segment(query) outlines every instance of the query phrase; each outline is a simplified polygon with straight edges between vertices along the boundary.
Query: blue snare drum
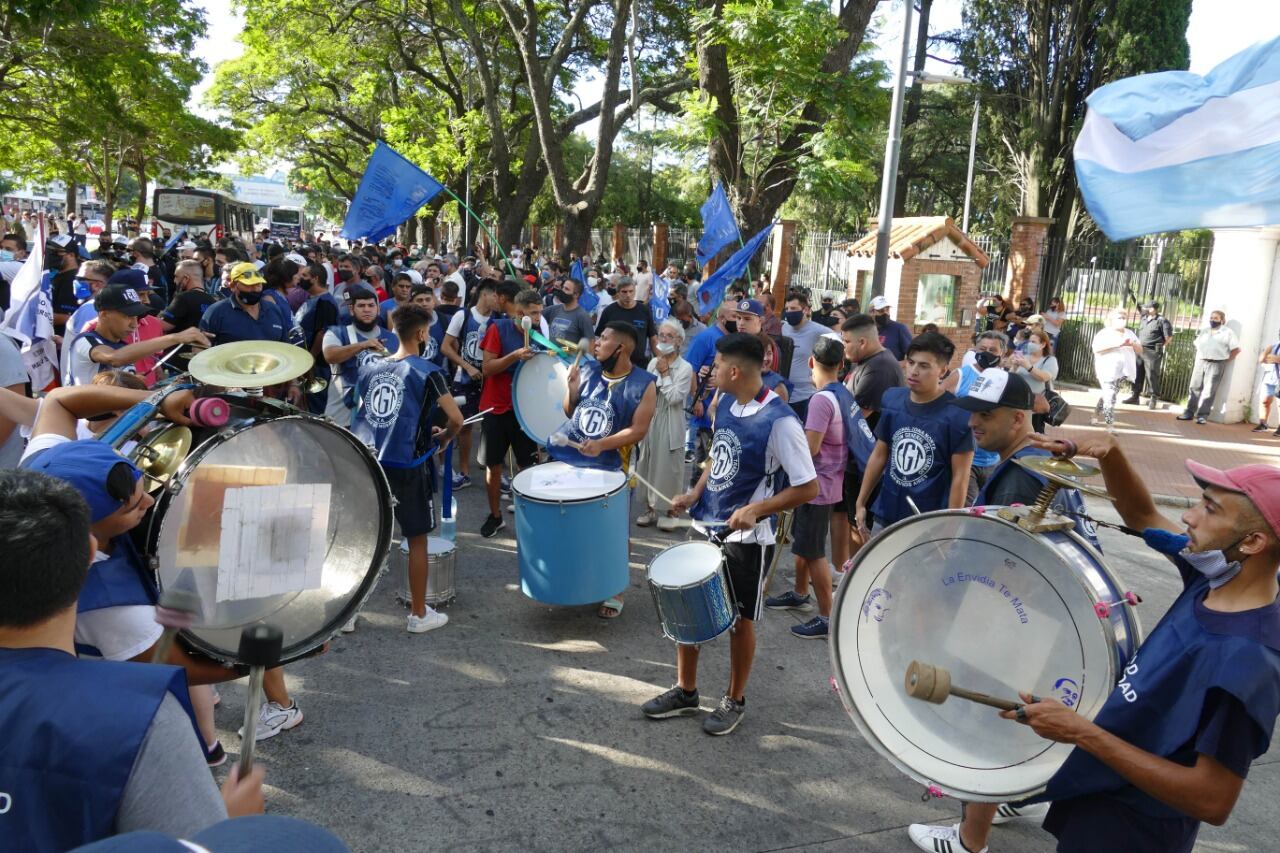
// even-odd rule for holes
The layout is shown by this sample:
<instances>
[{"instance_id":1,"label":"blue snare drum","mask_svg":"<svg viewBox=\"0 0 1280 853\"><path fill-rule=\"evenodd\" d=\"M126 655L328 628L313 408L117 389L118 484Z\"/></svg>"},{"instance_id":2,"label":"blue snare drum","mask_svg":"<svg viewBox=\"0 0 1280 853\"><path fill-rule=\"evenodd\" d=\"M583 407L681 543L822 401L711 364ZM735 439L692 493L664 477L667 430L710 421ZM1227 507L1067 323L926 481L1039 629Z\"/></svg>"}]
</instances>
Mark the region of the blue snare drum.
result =
<instances>
[{"instance_id":1,"label":"blue snare drum","mask_svg":"<svg viewBox=\"0 0 1280 853\"><path fill-rule=\"evenodd\" d=\"M519 566L523 593L534 600L555 605L580 605L602 602L625 589L629 582L629 497L626 491L627 477L621 472L579 468L560 462L552 462L523 469L512 481Z\"/></svg>"},{"instance_id":2,"label":"blue snare drum","mask_svg":"<svg viewBox=\"0 0 1280 853\"><path fill-rule=\"evenodd\" d=\"M666 636L680 645L693 645L708 642L730 628L734 622L735 612L723 566L723 556L720 548L708 542L686 542L666 548L650 563L647 574L650 589Z\"/></svg>"}]
</instances>

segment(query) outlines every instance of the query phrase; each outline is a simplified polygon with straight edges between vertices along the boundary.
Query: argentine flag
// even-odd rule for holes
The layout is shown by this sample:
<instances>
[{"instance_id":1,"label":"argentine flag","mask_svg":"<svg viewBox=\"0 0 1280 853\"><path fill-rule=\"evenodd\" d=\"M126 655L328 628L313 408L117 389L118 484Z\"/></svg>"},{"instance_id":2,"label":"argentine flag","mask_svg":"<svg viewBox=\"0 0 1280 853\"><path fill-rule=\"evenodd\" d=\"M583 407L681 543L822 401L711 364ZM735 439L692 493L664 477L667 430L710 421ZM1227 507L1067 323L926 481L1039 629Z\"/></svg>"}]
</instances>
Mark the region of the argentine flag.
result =
<instances>
[{"instance_id":1,"label":"argentine flag","mask_svg":"<svg viewBox=\"0 0 1280 853\"><path fill-rule=\"evenodd\" d=\"M1086 120L1073 149L1077 178L1088 211L1109 238L1119 240L1157 232L1206 227L1256 226L1280 223L1280 36L1236 54L1203 76L1179 70L1138 76L1105 85L1089 95Z\"/></svg>"}]
</instances>

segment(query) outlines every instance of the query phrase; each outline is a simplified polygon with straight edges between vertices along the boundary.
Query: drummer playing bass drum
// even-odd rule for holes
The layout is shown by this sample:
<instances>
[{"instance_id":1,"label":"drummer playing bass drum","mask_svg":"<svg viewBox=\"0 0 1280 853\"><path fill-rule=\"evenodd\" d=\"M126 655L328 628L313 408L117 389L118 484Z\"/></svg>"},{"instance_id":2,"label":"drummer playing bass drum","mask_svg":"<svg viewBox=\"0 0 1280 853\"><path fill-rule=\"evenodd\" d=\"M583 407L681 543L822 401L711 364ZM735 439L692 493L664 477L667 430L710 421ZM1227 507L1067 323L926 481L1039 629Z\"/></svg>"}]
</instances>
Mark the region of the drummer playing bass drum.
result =
<instances>
[{"instance_id":1,"label":"drummer playing bass drum","mask_svg":"<svg viewBox=\"0 0 1280 853\"><path fill-rule=\"evenodd\" d=\"M678 511L688 509L693 518L708 527L728 527L731 531L724 537L723 554L739 618L730 632L730 685L715 711L703 723L705 733L724 736L734 731L745 713L745 690L755 653L755 624L763 609L762 586L775 544L772 515L815 499L819 486L803 428L792 410L774 393L763 386L762 375L764 352L762 343L754 336L734 332L717 339L713 376L716 385L727 398L719 408L706 468L692 491L675 497L672 506ZM643 714L652 719L696 714L699 709L697 686L698 645L677 646L677 685L642 705ZM791 485L775 494L773 482L781 470Z\"/></svg>"}]
</instances>

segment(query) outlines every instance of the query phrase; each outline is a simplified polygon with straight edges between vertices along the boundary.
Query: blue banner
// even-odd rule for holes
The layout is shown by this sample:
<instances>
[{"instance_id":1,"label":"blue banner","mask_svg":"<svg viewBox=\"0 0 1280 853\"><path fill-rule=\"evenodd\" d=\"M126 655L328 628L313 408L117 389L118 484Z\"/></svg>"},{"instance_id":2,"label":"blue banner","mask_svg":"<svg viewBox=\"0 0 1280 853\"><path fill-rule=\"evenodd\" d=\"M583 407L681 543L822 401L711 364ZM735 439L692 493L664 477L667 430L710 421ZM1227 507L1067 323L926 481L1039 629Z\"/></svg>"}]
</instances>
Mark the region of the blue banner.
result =
<instances>
[{"instance_id":1,"label":"blue banner","mask_svg":"<svg viewBox=\"0 0 1280 853\"><path fill-rule=\"evenodd\" d=\"M599 297L587 284L587 279L581 258L574 260L569 273L569 278L582 283L582 294L579 299L580 306L589 312L594 312L599 304Z\"/></svg>"},{"instance_id":2,"label":"blue banner","mask_svg":"<svg viewBox=\"0 0 1280 853\"><path fill-rule=\"evenodd\" d=\"M750 261L768 237L775 223L771 222L735 253L709 277L702 283L697 292L698 304L697 311L700 315L704 315L717 308L723 298L728 285L743 274L747 269Z\"/></svg>"},{"instance_id":3,"label":"blue banner","mask_svg":"<svg viewBox=\"0 0 1280 853\"><path fill-rule=\"evenodd\" d=\"M354 198L349 206L340 235L349 240L361 239L376 242L392 234L399 225L407 220L423 205L443 191L444 187L427 173L379 140L367 165Z\"/></svg>"},{"instance_id":4,"label":"blue banner","mask_svg":"<svg viewBox=\"0 0 1280 853\"><path fill-rule=\"evenodd\" d=\"M670 316L669 291L670 286L666 279L659 277L655 269L652 273L652 283L649 303L654 323L659 324Z\"/></svg>"},{"instance_id":5,"label":"blue banner","mask_svg":"<svg viewBox=\"0 0 1280 853\"><path fill-rule=\"evenodd\" d=\"M722 185L716 184L711 195L700 209L703 226L703 235L697 246L696 256L699 267L705 266L721 249L740 239L740 233Z\"/></svg>"}]
</instances>

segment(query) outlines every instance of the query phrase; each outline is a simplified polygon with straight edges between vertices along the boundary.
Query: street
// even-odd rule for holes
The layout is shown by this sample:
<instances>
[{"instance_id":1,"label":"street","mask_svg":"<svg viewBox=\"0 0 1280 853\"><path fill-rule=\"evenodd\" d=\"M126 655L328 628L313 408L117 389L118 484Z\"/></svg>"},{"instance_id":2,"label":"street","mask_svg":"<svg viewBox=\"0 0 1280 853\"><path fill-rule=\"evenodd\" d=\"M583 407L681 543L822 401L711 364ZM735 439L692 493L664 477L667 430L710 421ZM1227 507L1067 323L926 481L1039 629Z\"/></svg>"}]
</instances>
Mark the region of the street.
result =
<instances>
[{"instance_id":1,"label":"street","mask_svg":"<svg viewBox=\"0 0 1280 853\"><path fill-rule=\"evenodd\" d=\"M827 642L794 640L786 629L804 616L768 611L762 623L745 720L733 735L715 739L701 732L700 717L652 722L641 717L639 704L674 683L674 647L662 636L642 573L653 554L688 535L633 528L631 585L622 617L609 623L597 617L594 607L554 608L529 601L519 590L513 523L489 541L474 533L484 512L481 487L461 491L457 601L447 609L450 625L423 636L407 635L391 577L382 578L354 634L337 636L328 654L289 666L288 683L307 718L303 725L260 744L257 756L267 766L268 812L303 818L332 829L354 850L546 851L683 849L721 847L750 851L909 851L908 823L958 820L958 802L922 799L923 789L866 746L831 690ZM1202 829L1197 851L1267 850L1280 768L1275 749L1256 762L1227 827ZM1145 599L1138 612L1148 632L1179 591L1177 572L1137 540L1105 529L1099 533L1111 568ZM727 681L727 641L722 637L704 649L699 688L704 710L713 707ZM1027 822L996 827L990 851L1049 851L1053 838ZM225 685L218 717L221 738L233 752L243 710L243 686ZM785 553L771 591L790 583L790 555ZM1091 500L1089 512L1104 520L1119 520L1107 504Z\"/></svg>"}]
</instances>

